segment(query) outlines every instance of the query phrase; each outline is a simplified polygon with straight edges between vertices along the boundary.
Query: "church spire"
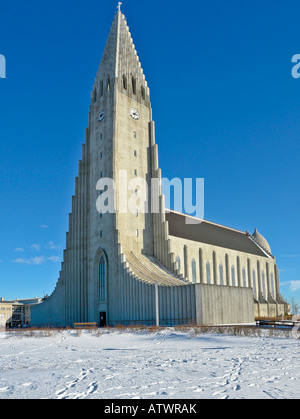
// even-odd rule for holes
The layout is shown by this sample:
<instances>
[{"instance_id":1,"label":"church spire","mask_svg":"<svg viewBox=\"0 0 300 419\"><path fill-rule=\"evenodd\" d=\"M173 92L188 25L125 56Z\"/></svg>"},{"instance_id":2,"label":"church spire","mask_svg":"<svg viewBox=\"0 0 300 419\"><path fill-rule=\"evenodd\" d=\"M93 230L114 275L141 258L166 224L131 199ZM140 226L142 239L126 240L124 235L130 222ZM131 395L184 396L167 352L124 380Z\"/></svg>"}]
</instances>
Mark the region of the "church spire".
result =
<instances>
[{"instance_id":1,"label":"church spire","mask_svg":"<svg viewBox=\"0 0 300 419\"><path fill-rule=\"evenodd\" d=\"M94 88L96 88L102 80L109 78L111 82L115 79L119 81L123 80L124 86L131 84L145 88L145 94L149 95L148 87L132 37L124 15L121 11L122 2L119 2L117 7L118 11L115 15L110 31L102 58L95 82Z\"/></svg>"}]
</instances>

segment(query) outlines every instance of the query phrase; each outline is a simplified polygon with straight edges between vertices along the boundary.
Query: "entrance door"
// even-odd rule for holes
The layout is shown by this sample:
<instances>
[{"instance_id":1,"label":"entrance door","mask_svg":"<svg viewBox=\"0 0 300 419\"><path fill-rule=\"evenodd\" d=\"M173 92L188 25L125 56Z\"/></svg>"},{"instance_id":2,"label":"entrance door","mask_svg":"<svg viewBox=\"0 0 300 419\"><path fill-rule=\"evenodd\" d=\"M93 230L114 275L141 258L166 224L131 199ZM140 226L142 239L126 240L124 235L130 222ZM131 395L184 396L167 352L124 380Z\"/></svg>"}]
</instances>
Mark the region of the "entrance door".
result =
<instances>
[{"instance_id":1,"label":"entrance door","mask_svg":"<svg viewBox=\"0 0 300 419\"><path fill-rule=\"evenodd\" d=\"M100 327L106 327L106 312L100 312Z\"/></svg>"}]
</instances>

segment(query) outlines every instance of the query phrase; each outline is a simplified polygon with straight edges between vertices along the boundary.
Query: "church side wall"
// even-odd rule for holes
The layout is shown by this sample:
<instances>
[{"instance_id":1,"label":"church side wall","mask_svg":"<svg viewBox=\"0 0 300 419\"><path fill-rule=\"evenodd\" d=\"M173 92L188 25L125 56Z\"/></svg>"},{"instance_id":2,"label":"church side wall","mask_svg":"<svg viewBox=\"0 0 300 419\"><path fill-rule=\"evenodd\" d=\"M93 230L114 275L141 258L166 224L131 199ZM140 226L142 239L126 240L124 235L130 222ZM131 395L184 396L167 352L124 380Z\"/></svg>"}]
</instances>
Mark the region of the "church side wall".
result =
<instances>
[{"instance_id":1,"label":"church side wall","mask_svg":"<svg viewBox=\"0 0 300 419\"><path fill-rule=\"evenodd\" d=\"M203 243L170 236L170 246L180 274L181 274L192 283L223 285L234 287L248 288L252 289L253 294L256 304L256 316L263 316L278 315L284 310L282 297L280 295L277 266L274 259L263 257Z\"/></svg>"}]
</instances>

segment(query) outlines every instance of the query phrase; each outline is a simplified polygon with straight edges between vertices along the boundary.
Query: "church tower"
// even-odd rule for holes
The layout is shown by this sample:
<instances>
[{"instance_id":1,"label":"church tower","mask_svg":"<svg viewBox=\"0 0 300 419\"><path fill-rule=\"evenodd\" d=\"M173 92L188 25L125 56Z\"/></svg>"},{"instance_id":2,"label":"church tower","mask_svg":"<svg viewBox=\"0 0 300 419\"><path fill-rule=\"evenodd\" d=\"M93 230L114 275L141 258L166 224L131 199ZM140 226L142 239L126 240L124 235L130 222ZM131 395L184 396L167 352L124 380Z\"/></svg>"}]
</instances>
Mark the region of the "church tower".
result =
<instances>
[{"instance_id":1,"label":"church tower","mask_svg":"<svg viewBox=\"0 0 300 419\"><path fill-rule=\"evenodd\" d=\"M119 266L111 262L115 260L117 254L121 252L134 251L139 253L143 250L146 254L153 254L152 223L151 217L145 214L138 208L128 208L128 201L131 195L139 194L138 186L132 191L128 191L128 184L136 178L149 179L151 175L151 160L149 138L149 127L152 122L152 114L148 86L124 16L119 9L115 16L92 91L88 133L90 181L89 207L90 219L89 233L90 239L90 272L93 271L94 260L99 260L99 247L105 254L107 258L107 293L114 297L100 304L99 313L116 312L117 307L107 307L114 301L118 301L119 289ZM101 199L101 194L106 197L105 190L95 190L99 180L109 178L114 182L115 192L114 212L99 213L96 207L97 200ZM90 306L92 311L96 308L98 303L97 280L97 275L90 289ZM94 318L98 314L90 312L90 317Z\"/></svg>"},{"instance_id":2,"label":"church tower","mask_svg":"<svg viewBox=\"0 0 300 419\"><path fill-rule=\"evenodd\" d=\"M141 209L143 202L134 209L134 195L140 195L138 178L150 181L152 176L151 171L151 150L149 140L149 128L152 123L152 113L148 86L124 16L119 10L115 17L96 78L93 88L89 120L90 160L90 167L92 176L90 184L91 188L90 207L93 212L97 198L96 184L99 179L108 178L114 181L116 194L115 205L116 212L114 216L110 216L95 214L95 219L90 220L92 225L102 227L100 241L103 245L107 243L107 238L111 235L112 227L118 230L117 242L122 243L124 252L129 241L131 250L141 251L142 249L148 254L153 254L153 244L151 239L152 229L151 219L147 218ZM127 206L131 197L132 205ZM128 190L130 183L134 189Z\"/></svg>"},{"instance_id":3,"label":"church tower","mask_svg":"<svg viewBox=\"0 0 300 419\"><path fill-rule=\"evenodd\" d=\"M90 238L90 273L94 268L94 263L98 261L101 252L105 253L107 260L107 301L100 303L99 313L107 312L107 320L112 321L112 313L120 317L119 293L122 287L120 283L124 267L109 261L115 261L117 255L131 265L131 270L138 270L139 276L145 269L143 262L135 260L143 255L160 257L171 268L171 256L168 251L168 244L163 215L164 208L159 181L155 190L156 196L152 196L151 179L160 179L161 175L158 166L158 153L155 141L155 131L150 100L150 92L125 17L121 12L120 5L115 16L92 91L88 135L89 150L90 186L89 206L90 220L89 234ZM95 203L106 198L106 190L96 190L96 185L106 178L112 180L115 188L115 212L100 213L96 210ZM97 275L90 291L91 318L96 318L98 309ZM157 205L157 212L152 214L151 203Z\"/></svg>"}]
</instances>

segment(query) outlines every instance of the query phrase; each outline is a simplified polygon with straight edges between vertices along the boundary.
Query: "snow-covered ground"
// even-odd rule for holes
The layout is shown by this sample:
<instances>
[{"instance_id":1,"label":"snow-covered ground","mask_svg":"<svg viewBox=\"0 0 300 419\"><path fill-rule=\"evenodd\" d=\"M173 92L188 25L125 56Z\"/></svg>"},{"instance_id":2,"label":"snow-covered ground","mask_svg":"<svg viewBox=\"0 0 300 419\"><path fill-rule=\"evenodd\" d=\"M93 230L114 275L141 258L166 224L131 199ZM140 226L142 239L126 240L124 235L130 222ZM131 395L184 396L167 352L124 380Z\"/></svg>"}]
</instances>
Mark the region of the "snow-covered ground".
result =
<instances>
[{"instance_id":1,"label":"snow-covered ground","mask_svg":"<svg viewBox=\"0 0 300 419\"><path fill-rule=\"evenodd\" d=\"M184 333L169 328L155 333L119 331L64 331L13 333L0 333L0 399L15 398L44 398L59 399L66 398L143 399L257 398L300 398L300 340L290 338L274 338L242 337L211 334L196 335L191 331Z\"/></svg>"}]
</instances>

